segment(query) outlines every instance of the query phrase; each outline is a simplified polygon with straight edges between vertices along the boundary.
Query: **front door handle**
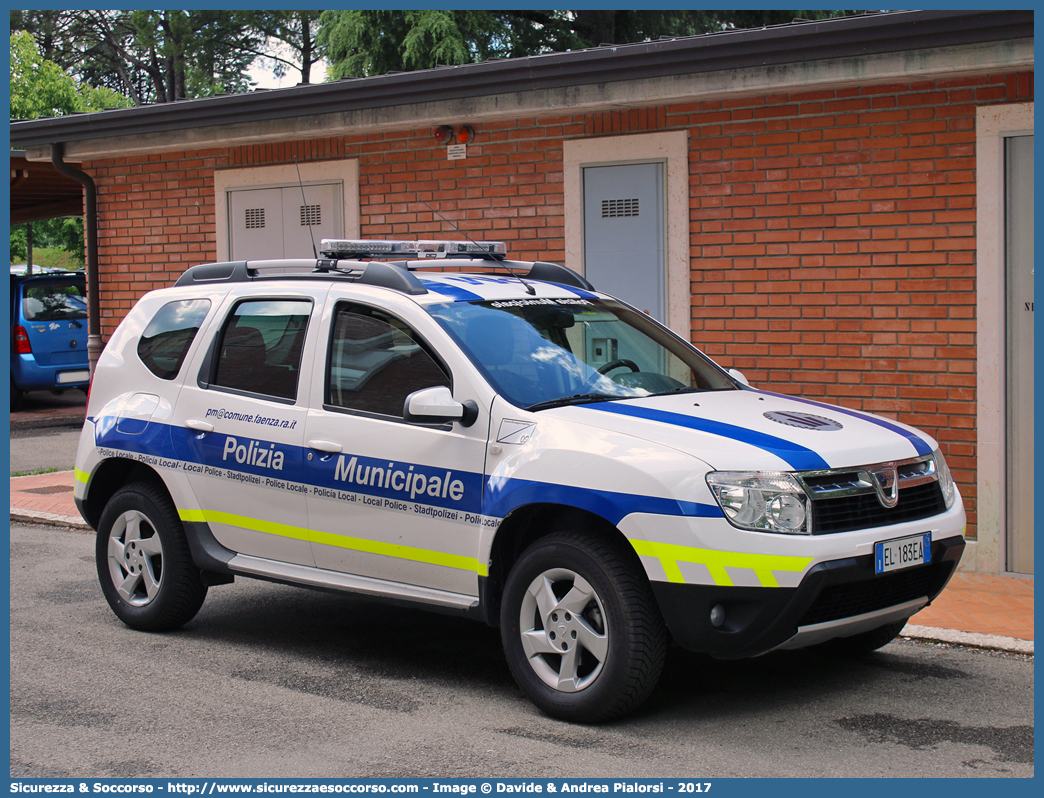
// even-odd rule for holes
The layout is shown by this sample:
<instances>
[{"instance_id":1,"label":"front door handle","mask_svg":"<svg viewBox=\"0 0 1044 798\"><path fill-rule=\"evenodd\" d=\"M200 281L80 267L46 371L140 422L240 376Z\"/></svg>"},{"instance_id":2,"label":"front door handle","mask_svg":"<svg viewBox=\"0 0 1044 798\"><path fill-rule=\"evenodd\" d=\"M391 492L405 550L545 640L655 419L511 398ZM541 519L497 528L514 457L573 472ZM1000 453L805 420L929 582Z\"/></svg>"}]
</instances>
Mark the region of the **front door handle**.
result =
<instances>
[{"instance_id":1,"label":"front door handle","mask_svg":"<svg viewBox=\"0 0 1044 798\"><path fill-rule=\"evenodd\" d=\"M339 443L323 440L311 440L307 442L309 447L318 451L329 453L339 453L342 451L342 447Z\"/></svg>"},{"instance_id":2,"label":"front door handle","mask_svg":"<svg viewBox=\"0 0 1044 798\"><path fill-rule=\"evenodd\" d=\"M215 427L211 424L201 420L189 419L185 421L185 426L191 429L206 433L212 432Z\"/></svg>"}]
</instances>

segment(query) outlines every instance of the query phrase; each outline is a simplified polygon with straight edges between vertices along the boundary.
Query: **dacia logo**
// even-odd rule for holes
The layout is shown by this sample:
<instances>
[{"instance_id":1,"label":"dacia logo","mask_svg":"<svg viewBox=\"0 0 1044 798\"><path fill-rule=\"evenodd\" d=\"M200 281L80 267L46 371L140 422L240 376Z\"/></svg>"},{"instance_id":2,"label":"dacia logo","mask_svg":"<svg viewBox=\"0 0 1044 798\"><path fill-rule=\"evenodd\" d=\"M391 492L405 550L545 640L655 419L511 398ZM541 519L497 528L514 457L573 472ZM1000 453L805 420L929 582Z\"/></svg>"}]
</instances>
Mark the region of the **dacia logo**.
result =
<instances>
[{"instance_id":1,"label":"dacia logo","mask_svg":"<svg viewBox=\"0 0 1044 798\"><path fill-rule=\"evenodd\" d=\"M877 466L868 471L869 480L873 485L879 501L886 508L894 508L898 502L898 474L895 464L891 463Z\"/></svg>"}]
</instances>

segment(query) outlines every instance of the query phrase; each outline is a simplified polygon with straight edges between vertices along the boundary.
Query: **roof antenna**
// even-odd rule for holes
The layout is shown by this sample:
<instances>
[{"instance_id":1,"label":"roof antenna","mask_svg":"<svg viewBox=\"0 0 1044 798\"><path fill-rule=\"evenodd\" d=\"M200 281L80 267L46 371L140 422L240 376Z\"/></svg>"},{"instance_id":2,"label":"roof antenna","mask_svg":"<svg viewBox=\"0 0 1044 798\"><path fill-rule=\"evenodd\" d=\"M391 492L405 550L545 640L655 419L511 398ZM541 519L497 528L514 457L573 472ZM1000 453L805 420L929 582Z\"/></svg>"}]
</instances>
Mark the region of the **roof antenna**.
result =
<instances>
[{"instance_id":1,"label":"roof antenna","mask_svg":"<svg viewBox=\"0 0 1044 798\"><path fill-rule=\"evenodd\" d=\"M302 197L302 210L308 229L313 251L313 256L318 262L318 255L311 223L311 214L308 207L304 189L303 181L301 175L297 157L295 153L294 160L295 166L297 170Z\"/></svg>"},{"instance_id":2,"label":"roof antenna","mask_svg":"<svg viewBox=\"0 0 1044 798\"><path fill-rule=\"evenodd\" d=\"M422 199L411 189L407 188L407 191L413 195L417 201L423 204L430 210L453 228L456 232L464 237L469 242L477 246L477 242L456 226L455 224L427 202ZM532 295L536 294L535 290L532 285L515 272L505 260L504 265L514 279L518 279L523 285L528 294Z\"/></svg>"}]
</instances>

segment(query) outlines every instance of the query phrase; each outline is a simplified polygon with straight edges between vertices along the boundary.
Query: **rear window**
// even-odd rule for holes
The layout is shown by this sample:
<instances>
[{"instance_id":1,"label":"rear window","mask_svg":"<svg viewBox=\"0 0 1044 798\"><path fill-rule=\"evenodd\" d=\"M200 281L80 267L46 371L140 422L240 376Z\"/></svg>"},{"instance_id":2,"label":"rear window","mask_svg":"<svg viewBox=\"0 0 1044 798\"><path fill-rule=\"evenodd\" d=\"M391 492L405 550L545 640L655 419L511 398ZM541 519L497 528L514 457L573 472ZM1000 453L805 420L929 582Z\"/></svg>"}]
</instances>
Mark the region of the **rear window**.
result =
<instances>
[{"instance_id":1,"label":"rear window","mask_svg":"<svg viewBox=\"0 0 1044 798\"><path fill-rule=\"evenodd\" d=\"M23 287L22 310L24 318L31 322L61 321L87 318L87 303L85 295L85 284L81 281L71 280L50 280L38 283L28 283Z\"/></svg>"},{"instance_id":2,"label":"rear window","mask_svg":"<svg viewBox=\"0 0 1044 798\"><path fill-rule=\"evenodd\" d=\"M303 343L312 307L309 300L266 300L244 301L235 308L222 333L214 385L241 392L294 400L296 395Z\"/></svg>"},{"instance_id":3,"label":"rear window","mask_svg":"<svg viewBox=\"0 0 1044 798\"><path fill-rule=\"evenodd\" d=\"M211 302L207 299L173 301L163 306L148 325L138 342L137 354L146 367L160 378L170 380L176 377L194 338L211 307Z\"/></svg>"}]
</instances>

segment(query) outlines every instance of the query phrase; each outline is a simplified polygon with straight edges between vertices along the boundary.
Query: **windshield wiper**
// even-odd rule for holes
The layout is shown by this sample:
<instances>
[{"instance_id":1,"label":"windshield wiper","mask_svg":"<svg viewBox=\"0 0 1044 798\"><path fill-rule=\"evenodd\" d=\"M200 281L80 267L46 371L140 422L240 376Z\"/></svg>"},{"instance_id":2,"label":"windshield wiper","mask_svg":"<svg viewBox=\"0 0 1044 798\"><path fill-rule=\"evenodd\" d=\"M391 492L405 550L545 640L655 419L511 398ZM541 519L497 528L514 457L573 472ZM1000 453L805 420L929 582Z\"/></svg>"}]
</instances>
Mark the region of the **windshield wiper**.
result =
<instances>
[{"instance_id":1,"label":"windshield wiper","mask_svg":"<svg viewBox=\"0 0 1044 798\"><path fill-rule=\"evenodd\" d=\"M682 387L652 394L650 396L661 396L685 393L691 393L702 392L706 389L693 388L691 387Z\"/></svg>"},{"instance_id":2,"label":"windshield wiper","mask_svg":"<svg viewBox=\"0 0 1044 798\"><path fill-rule=\"evenodd\" d=\"M536 403L525 408L527 410L533 412L545 409L564 406L610 401L632 398L638 398L634 396L611 395L596 393L584 393Z\"/></svg>"}]
</instances>

